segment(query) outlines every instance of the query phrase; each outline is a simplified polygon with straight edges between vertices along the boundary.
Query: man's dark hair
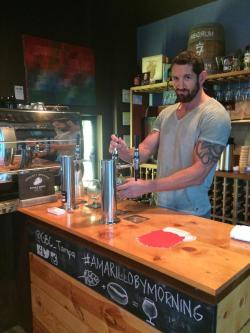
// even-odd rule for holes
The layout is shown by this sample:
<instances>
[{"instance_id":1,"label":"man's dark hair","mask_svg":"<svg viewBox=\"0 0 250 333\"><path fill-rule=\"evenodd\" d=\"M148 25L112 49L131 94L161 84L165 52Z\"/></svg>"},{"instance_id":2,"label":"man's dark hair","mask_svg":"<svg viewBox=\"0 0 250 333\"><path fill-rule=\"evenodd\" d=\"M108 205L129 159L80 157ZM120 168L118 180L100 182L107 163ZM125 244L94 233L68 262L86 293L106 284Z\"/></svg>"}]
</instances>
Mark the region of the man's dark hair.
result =
<instances>
[{"instance_id":1,"label":"man's dark hair","mask_svg":"<svg viewBox=\"0 0 250 333\"><path fill-rule=\"evenodd\" d=\"M171 68L172 70L173 65L176 64L181 65L185 65L187 64L192 66L193 72L197 74L198 76L204 69L204 63L201 57L197 55L194 51L188 50L187 50L180 53L173 59Z\"/></svg>"}]
</instances>

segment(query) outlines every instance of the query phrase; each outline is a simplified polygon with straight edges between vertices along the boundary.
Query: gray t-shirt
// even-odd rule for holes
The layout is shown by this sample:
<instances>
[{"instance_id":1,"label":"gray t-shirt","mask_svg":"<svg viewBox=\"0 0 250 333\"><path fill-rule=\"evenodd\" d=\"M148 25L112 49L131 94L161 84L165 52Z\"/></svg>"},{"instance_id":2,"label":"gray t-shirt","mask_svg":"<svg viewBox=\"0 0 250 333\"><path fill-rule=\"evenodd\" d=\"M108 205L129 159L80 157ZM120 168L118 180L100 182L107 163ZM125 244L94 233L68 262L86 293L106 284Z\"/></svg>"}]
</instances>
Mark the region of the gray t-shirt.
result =
<instances>
[{"instance_id":1,"label":"gray t-shirt","mask_svg":"<svg viewBox=\"0 0 250 333\"><path fill-rule=\"evenodd\" d=\"M160 142L158 150L158 154L157 177L160 178L168 176L180 170L191 166L193 162L193 154L194 148L198 140L202 140L226 146L231 128L230 118L224 107L213 98L209 99L187 114L186 116L179 120L176 115L178 104L171 105L162 111L157 118L154 125L154 130L160 131ZM187 187L179 190L162 192L157 193L157 202L158 206L164 207L200 216L205 215L211 208L210 202L208 196L208 191L211 185L216 167L216 164L209 173L202 184Z\"/></svg>"}]
</instances>

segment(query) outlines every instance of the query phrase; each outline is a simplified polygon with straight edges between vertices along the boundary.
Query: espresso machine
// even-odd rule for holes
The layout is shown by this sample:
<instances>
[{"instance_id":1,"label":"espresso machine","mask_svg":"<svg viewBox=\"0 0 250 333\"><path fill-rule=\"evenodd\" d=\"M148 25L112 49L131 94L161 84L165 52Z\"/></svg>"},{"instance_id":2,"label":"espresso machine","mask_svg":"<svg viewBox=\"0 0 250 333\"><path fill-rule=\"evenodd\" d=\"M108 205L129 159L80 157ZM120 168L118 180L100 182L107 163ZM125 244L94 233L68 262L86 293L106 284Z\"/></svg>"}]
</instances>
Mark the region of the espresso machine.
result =
<instances>
[{"instance_id":1,"label":"espresso machine","mask_svg":"<svg viewBox=\"0 0 250 333\"><path fill-rule=\"evenodd\" d=\"M53 170L55 177L55 185L60 186L61 182L60 164L57 160L57 156L50 151L50 144L56 136L56 130L53 126L54 121L61 119L70 119L79 117L78 113L70 111L21 110L15 109L0 109L0 214L4 214L12 212L16 210L19 199L18 176L21 173L36 169L38 170L49 169ZM43 155L44 157L37 157Z\"/></svg>"}]
</instances>

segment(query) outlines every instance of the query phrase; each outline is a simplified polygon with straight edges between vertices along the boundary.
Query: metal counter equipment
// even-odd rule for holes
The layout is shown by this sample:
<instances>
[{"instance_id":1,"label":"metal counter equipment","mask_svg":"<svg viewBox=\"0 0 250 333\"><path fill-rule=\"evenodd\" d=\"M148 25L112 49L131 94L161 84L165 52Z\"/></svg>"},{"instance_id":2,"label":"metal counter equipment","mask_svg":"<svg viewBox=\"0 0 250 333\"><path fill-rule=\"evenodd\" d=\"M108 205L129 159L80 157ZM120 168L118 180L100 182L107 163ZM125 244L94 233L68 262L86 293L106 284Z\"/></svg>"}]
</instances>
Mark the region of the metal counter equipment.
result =
<instances>
[{"instance_id":1,"label":"metal counter equipment","mask_svg":"<svg viewBox=\"0 0 250 333\"><path fill-rule=\"evenodd\" d=\"M119 222L120 220L116 215L117 206L116 195L116 168L114 160L102 160L101 163L101 201L102 217L100 222L106 224L111 224Z\"/></svg>"},{"instance_id":2,"label":"metal counter equipment","mask_svg":"<svg viewBox=\"0 0 250 333\"><path fill-rule=\"evenodd\" d=\"M73 156L65 155L63 155L62 158L62 191L61 189L62 195L62 201L64 205L64 209L68 212L72 211L76 208L75 203L75 180L74 167Z\"/></svg>"}]
</instances>

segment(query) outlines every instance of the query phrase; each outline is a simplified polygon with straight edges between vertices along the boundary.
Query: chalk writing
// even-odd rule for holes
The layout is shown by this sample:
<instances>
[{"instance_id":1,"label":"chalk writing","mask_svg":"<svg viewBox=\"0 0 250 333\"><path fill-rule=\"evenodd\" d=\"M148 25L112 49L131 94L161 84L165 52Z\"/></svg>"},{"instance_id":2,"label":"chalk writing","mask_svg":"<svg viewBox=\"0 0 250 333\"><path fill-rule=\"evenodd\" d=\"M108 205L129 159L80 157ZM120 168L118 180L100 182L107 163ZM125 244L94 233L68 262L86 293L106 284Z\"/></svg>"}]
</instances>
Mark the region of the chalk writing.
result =
<instances>
[{"instance_id":1,"label":"chalk writing","mask_svg":"<svg viewBox=\"0 0 250 333\"><path fill-rule=\"evenodd\" d=\"M124 282L127 285L133 286L136 289L140 291L143 295L151 297L155 302L159 302L166 305L172 309L189 317L196 321L200 321L203 319L203 315L201 312L201 305L193 305L191 299L185 300L177 293L174 294L166 289L165 286L155 283L153 283L146 278L142 278L139 274L136 274L119 265L118 265L111 261L107 261L93 254L86 252L82 258L84 266L94 267L101 275L103 277L113 278L116 280Z\"/></svg>"},{"instance_id":2,"label":"chalk writing","mask_svg":"<svg viewBox=\"0 0 250 333\"><path fill-rule=\"evenodd\" d=\"M142 308L144 312L148 318L146 321L152 325L155 326L154 322L152 320L158 316L158 312L155 303L151 300L147 298L144 298L142 305Z\"/></svg>"},{"instance_id":3,"label":"chalk writing","mask_svg":"<svg viewBox=\"0 0 250 333\"><path fill-rule=\"evenodd\" d=\"M37 230L35 234L36 240L39 243L50 248L52 248L55 250L60 250L58 251L65 254L68 256L69 260L71 259L75 259L76 257L76 253L66 247L65 246L61 240L53 239L53 237L44 232L42 232L39 230Z\"/></svg>"},{"instance_id":4,"label":"chalk writing","mask_svg":"<svg viewBox=\"0 0 250 333\"><path fill-rule=\"evenodd\" d=\"M62 253L63 253L67 254L69 259L73 258L74 260L76 257L76 253L73 251L69 249L64 246L61 240L56 240L58 250Z\"/></svg>"},{"instance_id":5,"label":"chalk writing","mask_svg":"<svg viewBox=\"0 0 250 333\"><path fill-rule=\"evenodd\" d=\"M125 305L128 303L128 296L126 290L123 288L118 284L114 282L110 282L109 284L108 282L107 289L108 293L112 299L116 301L116 302L120 304Z\"/></svg>"},{"instance_id":6,"label":"chalk writing","mask_svg":"<svg viewBox=\"0 0 250 333\"><path fill-rule=\"evenodd\" d=\"M49 259L50 262L56 266L58 266L58 258L56 253L47 249L45 249L42 245L38 244L36 244L36 253L41 257L47 259Z\"/></svg>"},{"instance_id":7,"label":"chalk writing","mask_svg":"<svg viewBox=\"0 0 250 333\"><path fill-rule=\"evenodd\" d=\"M41 230L37 230L36 233L36 240L40 243L47 246L55 248L54 247L54 243L53 245L52 237L46 233L44 232L39 231Z\"/></svg>"},{"instance_id":8,"label":"chalk writing","mask_svg":"<svg viewBox=\"0 0 250 333\"><path fill-rule=\"evenodd\" d=\"M52 264L90 288L129 311L149 324L163 332L184 333L190 332L195 333L214 333L216 325L216 306L203 303L179 290L173 288L150 277L135 269L130 269L121 263L107 257L94 252L93 250L84 246L84 241L76 243L70 236L59 236L56 231L51 231L47 228L38 228L30 224L29 229L31 251Z\"/></svg>"},{"instance_id":9,"label":"chalk writing","mask_svg":"<svg viewBox=\"0 0 250 333\"><path fill-rule=\"evenodd\" d=\"M101 281L100 280L96 274L89 270L85 269L83 275L81 275L77 278L83 279L82 278L85 280L85 284L89 286L94 286L99 285L97 284Z\"/></svg>"}]
</instances>

